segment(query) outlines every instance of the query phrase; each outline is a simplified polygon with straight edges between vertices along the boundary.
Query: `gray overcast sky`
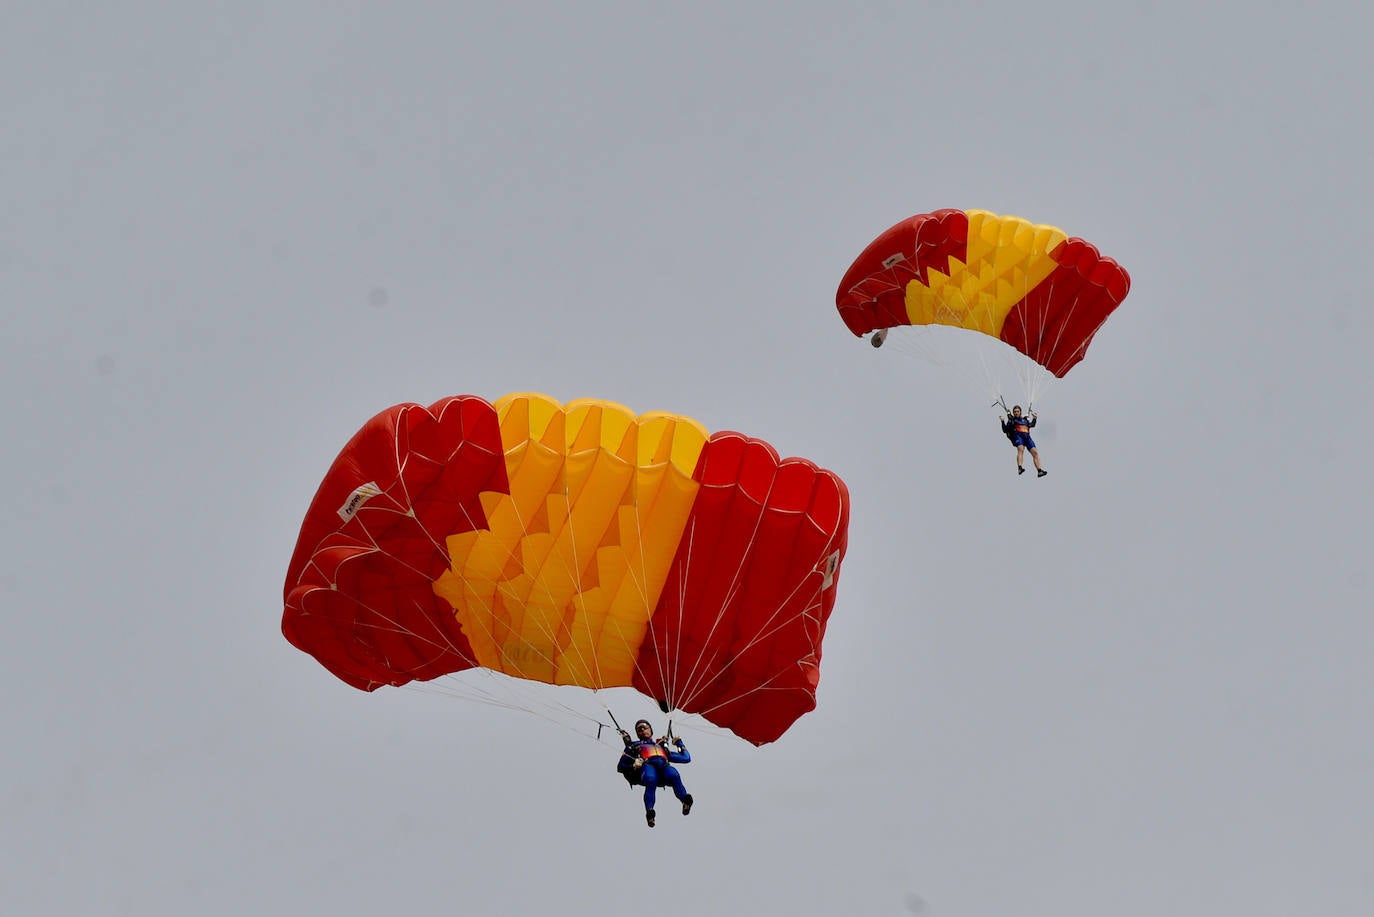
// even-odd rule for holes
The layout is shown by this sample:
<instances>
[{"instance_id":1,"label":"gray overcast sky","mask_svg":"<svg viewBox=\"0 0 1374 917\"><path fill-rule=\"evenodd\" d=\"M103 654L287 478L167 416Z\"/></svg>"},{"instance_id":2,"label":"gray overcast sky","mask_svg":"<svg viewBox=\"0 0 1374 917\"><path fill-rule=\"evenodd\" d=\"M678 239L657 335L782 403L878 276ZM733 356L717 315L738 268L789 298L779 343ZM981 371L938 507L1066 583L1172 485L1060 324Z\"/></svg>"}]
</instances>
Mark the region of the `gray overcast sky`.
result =
<instances>
[{"instance_id":1,"label":"gray overcast sky","mask_svg":"<svg viewBox=\"0 0 1374 917\"><path fill-rule=\"evenodd\" d=\"M1362 3L846 3L536 4L260 2L127 3L31 3L6 11L0 37L0 366L8 511L0 531L4 747L0 775L0 910L8 914L600 914L639 902L663 914L915 914L943 917L1359 914L1374 912L1374 688L1371 601L1368 247L1374 19ZM304 509L335 453L366 418L395 402L516 391L605 398L750 433L837 471L852 489L851 542L825 647L818 709L764 749L705 731L685 772L698 809L645 830L636 796L611 773L616 749L533 717L421 690L354 692L280 637L281 585ZM905 216L946 206L1018 214L1089 238L1131 271L1134 289L1080 366L1041 404L1048 479L1018 478L983 398L929 363L870 348L847 333L832 306L838 278L873 235Z\"/></svg>"}]
</instances>

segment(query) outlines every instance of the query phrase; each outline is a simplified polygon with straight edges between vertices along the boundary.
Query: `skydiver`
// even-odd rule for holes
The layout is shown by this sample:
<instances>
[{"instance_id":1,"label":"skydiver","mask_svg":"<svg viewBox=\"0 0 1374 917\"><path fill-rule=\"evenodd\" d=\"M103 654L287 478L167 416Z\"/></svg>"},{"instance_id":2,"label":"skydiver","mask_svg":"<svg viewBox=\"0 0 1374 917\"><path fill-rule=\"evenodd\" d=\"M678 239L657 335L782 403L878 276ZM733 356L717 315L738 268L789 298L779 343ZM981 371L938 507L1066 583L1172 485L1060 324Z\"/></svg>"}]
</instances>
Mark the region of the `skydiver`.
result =
<instances>
[{"instance_id":1,"label":"skydiver","mask_svg":"<svg viewBox=\"0 0 1374 917\"><path fill-rule=\"evenodd\" d=\"M655 825L655 803L657 786L667 784L681 803L683 816L689 814L693 804L693 796L685 790L679 772L671 765L688 763L692 760L681 738L670 740L667 736L654 739L652 725L642 718L635 723L636 738L623 730L619 731L625 745L616 768L631 786L644 785L643 796L647 826L651 828Z\"/></svg>"},{"instance_id":2,"label":"skydiver","mask_svg":"<svg viewBox=\"0 0 1374 917\"><path fill-rule=\"evenodd\" d=\"M1038 477L1043 477L1048 473L1041 465L1036 445L1030 434L1030 429L1036 425L1037 415L1032 411L1028 417L1023 416L1021 407L1017 404L1001 423L1002 431L1016 448L1016 458L1018 474L1026 472L1023 463L1025 450L1029 449Z\"/></svg>"}]
</instances>

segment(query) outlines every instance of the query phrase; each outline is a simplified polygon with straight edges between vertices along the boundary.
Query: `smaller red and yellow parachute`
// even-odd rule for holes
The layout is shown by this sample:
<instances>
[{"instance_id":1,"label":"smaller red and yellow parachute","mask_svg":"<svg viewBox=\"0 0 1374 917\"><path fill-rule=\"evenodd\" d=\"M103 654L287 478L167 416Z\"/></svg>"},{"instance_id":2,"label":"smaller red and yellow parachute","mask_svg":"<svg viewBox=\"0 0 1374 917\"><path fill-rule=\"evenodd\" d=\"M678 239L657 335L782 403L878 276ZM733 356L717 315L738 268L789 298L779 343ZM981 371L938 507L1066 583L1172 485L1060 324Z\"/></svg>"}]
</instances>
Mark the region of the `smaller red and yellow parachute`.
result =
<instances>
[{"instance_id":1,"label":"smaller red and yellow parachute","mask_svg":"<svg viewBox=\"0 0 1374 917\"><path fill-rule=\"evenodd\" d=\"M1055 227L979 210L944 209L913 216L886 230L861 253L843 277L835 298L841 318L855 335L899 326L943 325L988 335L1012 347L1056 377L1062 377L1082 359L1095 333L1128 294L1130 277L1116 261L1101 255L1094 246Z\"/></svg>"},{"instance_id":2,"label":"smaller red and yellow parachute","mask_svg":"<svg viewBox=\"0 0 1374 917\"><path fill-rule=\"evenodd\" d=\"M322 482L303 524L284 587L283 635L345 682L364 691L479 668L527 681L587 688L634 687L665 709L698 714L756 744L773 741L815 704L822 642L847 541L848 492L839 477L802 458L782 459L768 443L733 432L710 433L689 417L657 412L637 416L622 404L588 399L561 404L545 395L517 392L490 403L474 395L451 396L432 405L400 404L372 418L343 449Z\"/></svg>"}]
</instances>

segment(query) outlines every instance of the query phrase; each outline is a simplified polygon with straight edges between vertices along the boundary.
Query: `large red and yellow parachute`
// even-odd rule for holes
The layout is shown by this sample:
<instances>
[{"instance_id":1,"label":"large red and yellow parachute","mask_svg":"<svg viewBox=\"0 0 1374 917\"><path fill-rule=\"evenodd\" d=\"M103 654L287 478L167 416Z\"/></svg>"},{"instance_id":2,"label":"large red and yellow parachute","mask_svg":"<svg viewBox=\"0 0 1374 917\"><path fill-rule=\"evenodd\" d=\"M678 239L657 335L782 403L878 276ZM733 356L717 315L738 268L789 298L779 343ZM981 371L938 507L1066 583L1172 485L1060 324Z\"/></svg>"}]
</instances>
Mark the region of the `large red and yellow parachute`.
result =
<instances>
[{"instance_id":1,"label":"large red and yellow parachute","mask_svg":"<svg viewBox=\"0 0 1374 917\"><path fill-rule=\"evenodd\" d=\"M946 325L988 335L1011 346L1056 377L1063 377L1084 355L1095 333L1128 294L1131 278L1117 262L1101 255L1093 245L1052 226L978 210L945 209L913 216L886 230L859 255L842 279L836 295L837 309L854 335L905 325Z\"/></svg>"},{"instance_id":2,"label":"large red and yellow parachute","mask_svg":"<svg viewBox=\"0 0 1374 917\"><path fill-rule=\"evenodd\" d=\"M633 687L668 709L696 713L756 744L773 741L815 704L821 646L847 541L848 493L839 477L802 458L782 458L768 443L733 432L710 433L690 418L664 413L636 415L622 405L594 399L560 403L544 395L521 393L489 402L472 394L449 397L429 406L402 403L375 416L352 438L332 465L307 512L285 582L283 634L342 680L366 691L480 667L520 679L588 688Z\"/></svg>"}]
</instances>

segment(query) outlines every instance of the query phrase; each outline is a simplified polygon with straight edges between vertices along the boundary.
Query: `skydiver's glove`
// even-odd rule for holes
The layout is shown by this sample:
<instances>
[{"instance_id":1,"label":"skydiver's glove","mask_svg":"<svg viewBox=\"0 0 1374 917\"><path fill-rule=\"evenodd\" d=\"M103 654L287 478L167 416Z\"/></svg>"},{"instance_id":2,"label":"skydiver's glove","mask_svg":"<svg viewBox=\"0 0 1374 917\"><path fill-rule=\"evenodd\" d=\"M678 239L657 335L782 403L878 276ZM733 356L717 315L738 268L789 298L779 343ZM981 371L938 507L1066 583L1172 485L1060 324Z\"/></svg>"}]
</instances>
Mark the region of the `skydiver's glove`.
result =
<instances>
[{"instance_id":1,"label":"skydiver's glove","mask_svg":"<svg viewBox=\"0 0 1374 917\"><path fill-rule=\"evenodd\" d=\"M632 767L636 770L640 770L643 766L643 759L639 758L634 759Z\"/></svg>"},{"instance_id":2,"label":"skydiver's glove","mask_svg":"<svg viewBox=\"0 0 1374 917\"><path fill-rule=\"evenodd\" d=\"M632 744L631 736L628 732L622 729L619 733L625 745L628 746Z\"/></svg>"}]
</instances>

